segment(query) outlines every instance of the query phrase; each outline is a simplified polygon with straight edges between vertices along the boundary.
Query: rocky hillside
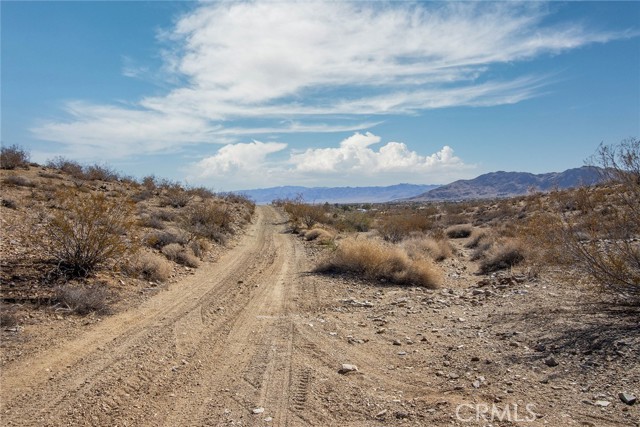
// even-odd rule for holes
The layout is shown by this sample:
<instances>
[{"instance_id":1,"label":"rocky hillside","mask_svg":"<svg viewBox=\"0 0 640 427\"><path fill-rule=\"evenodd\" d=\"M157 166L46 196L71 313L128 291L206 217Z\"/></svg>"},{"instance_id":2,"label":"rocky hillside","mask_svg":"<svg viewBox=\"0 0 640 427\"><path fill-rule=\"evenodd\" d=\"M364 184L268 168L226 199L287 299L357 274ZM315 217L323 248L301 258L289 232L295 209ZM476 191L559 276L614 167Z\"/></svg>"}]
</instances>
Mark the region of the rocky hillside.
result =
<instances>
[{"instance_id":1,"label":"rocky hillside","mask_svg":"<svg viewBox=\"0 0 640 427\"><path fill-rule=\"evenodd\" d=\"M69 160L57 159L46 166L22 161L15 164L6 163L3 155L0 194L0 309L5 314L11 311L3 303L16 304L32 303L36 306L52 305L60 309L75 311L104 311L126 303L131 298L175 280L218 256L251 219L254 206L248 199L230 194L216 194L205 188L187 188L177 183L149 176L139 182L99 165L85 166Z\"/></svg>"},{"instance_id":2,"label":"rocky hillside","mask_svg":"<svg viewBox=\"0 0 640 427\"><path fill-rule=\"evenodd\" d=\"M450 201L461 200L491 198L501 198L527 194L532 189L545 192L555 188L564 189L573 188L584 185L591 185L601 181L601 174L599 168L585 166L556 173L535 174L522 172L507 172L501 171L485 174L470 180L459 180L407 199L411 201L429 201L446 200Z\"/></svg>"}]
</instances>

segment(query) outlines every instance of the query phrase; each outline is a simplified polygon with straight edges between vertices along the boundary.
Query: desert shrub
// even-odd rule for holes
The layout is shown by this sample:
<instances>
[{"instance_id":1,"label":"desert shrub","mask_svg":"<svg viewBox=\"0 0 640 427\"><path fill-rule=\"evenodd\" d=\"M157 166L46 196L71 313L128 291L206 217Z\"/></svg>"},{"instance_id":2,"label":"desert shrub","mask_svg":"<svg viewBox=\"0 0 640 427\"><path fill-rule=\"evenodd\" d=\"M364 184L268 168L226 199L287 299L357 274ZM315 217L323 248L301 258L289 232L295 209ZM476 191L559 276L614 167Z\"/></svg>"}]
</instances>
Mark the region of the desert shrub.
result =
<instances>
[{"instance_id":1,"label":"desert shrub","mask_svg":"<svg viewBox=\"0 0 640 427\"><path fill-rule=\"evenodd\" d=\"M409 236L414 232L425 232L432 226L432 222L426 215L419 213L401 213L403 214L391 215L386 215L378 220L377 228L384 240L392 242L398 242Z\"/></svg>"},{"instance_id":2,"label":"desert shrub","mask_svg":"<svg viewBox=\"0 0 640 427\"><path fill-rule=\"evenodd\" d=\"M364 212L346 212L343 218L336 221L332 224L339 230L343 231L347 231L366 232L370 230L373 220L371 215Z\"/></svg>"},{"instance_id":3,"label":"desert shrub","mask_svg":"<svg viewBox=\"0 0 640 427\"><path fill-rule=\"evenodd\" d=\"M83 168L81 164L75 161L58 156L47 162L46 166L52 168L60 170L76 178L83 178Z\"/></svg>"},{"instance_id":4,"label":"desert shrub","mask_svg":"<svg viewBox=\"0 0 640 427\"><path fill-rule=\"evenodd\" d=\"M171 222L175 221L177 218L177 214L169 210L157 210L152 213L152 217L153 216L163 221L167 222Z\"/></svg>"},{"instance_id":5,"label":"desert shrub","mask_svg":"<svg viewBox=\"0 0 640 427\"><path fill-rule=\"evenodd\" d=\"M167 280L171 273L171 264L164 258L154 254L144 253L140 253L131 261L127 268L127 272L130 274L141 277L147 280L158 282L163 282Z\"/></svg>"},{"instance_id":6,"label":"desert shrub","mask_svg":"<svg viewBox=\"0 0 640 427\"><path fill-rule=\"evenodd\" d=\"M456 225L447 229L446 232L447 237L454 239L462 238L466 238L470 236L473 230L470 225Z\"/></svg>"},{"instance_id":7,"label":"desert shrub","mask_svg":"<svg viewBox=\"0 0 640 427\"><path fill-rule=\"evenodd\" d=\"M479 274L484 274L510 268L519 264L525 260L525 253L522 245L519 241L513 240L509 240L499 245L495 245L485 258L481 261L479 269Z\"/></svg>"},{"instance_id":8,"label":"desert shrub","mask_svg":"<svg viewBox=\"0 0 640 427\"><path fill-rule=\"evenodd\" d=\"M217 196L228 202L233 203L241 204L247 207L252 215L255 209L255 202L248 196L246 194L230 192L224 193L218 193Z\"/></svg>"},{"instance_id":9,"label":"desert shrub","mask_svg":"<svg viewBox=\"0 0 640 427\"><path fill-rule=\"evenodd\" d=\"M94 165L89 165L83 168L83 178L87 180L96 181L105 181L109 182L118 180L119 176L117 172L105 165L93 164Z\"/></svg>"},{"instance_id":10,"label":"desert shrub","mask_svg":"<svg viewBox=\"0 0 640 427\"><path fill-rule=\"evenodd\" d=\"M0 169L5 169L12 170L12 169L28 167L30 158L30 153L21 147L17 145L6 146L0 147Z\"/></svg>"},{"instance_id":11,"label":"desert shrub","mask_svg":"<svg viewBox=\"0 0 640 427\"><path fill-rule=\"evenodd\" d=\"M83 194L61 193L58 196L59 209L45 223L43 231L45 235L37 238L37 242L41 247L45 255L51 257L63 272L72 276L85 276L91 273L111 260L116 259L132 250L126 239L126 234L130 233L133 224L132 213L132 206L128 203L117 200L110 200L101 194Z\"/></svg>"},{"instance_id":12,"label":"desert shrub","mask_svg":"<svg viewBox=\"0 0 640 427\"><path fill-rule=\"evenodd\" d=\"M157 249L161 249L165 246L176 243L180 245L186 244L189 240L185 234L172 231L155 231L157 232L152 232L146 235L143 240L146 245L153 248Z\"/></svg>"},{"instance_id":13,"label":"desert shrub","mask_svg":"<svg viewBox=\"0 0 640 427\"><path fill-rule=\"evenodd\" d=\"M470 259L472 261L477 261L486 258L489 251L493 246L494 241L489 239L485 239L480 241L471 254Z\"/></svg>"},{"instance_id":14,"label":"desert shrub","mask_svg":"<svg viewBox=\"0 0 640 427\"><path fill-rule=\"evenodd\" d=\"M164 189L161 200L161 206L170 206L176 208L181 208L186 206L191 200L194 197L178 183L163 183L162 185Z\"/></svg>"},{"instance_id":15,"label":"desert shrub","mask_svg":"<svg viewBox=\"0 0 640 427\"><path fill-rule=\"evenodd\" d=\"M482 242L487 240L489 237L488 233L484 231L474 230L471 234L470 239L465 245L466 248L470 249L474 249L478 247Z\"/></svg>"},{"instance_id":16,"label":"desert shrub","mask_svg":"<svg viewBox=\"0 0 640 427\"><path fill-rule=\"evenodd\" d=\"M203 200L210 199L214 198L216 196L214 192L212 190L202 186L198 186L200 187L193 187L188 189L187 191L190 195L199 197L199 198Z\"/></svg>"},{"instance_id":17,"label":"desert shrub","mask_svg":"<svg viewBox=\"0 0 640 427\"><path fill-rule=\"evenodd\" d=\"M131 196L131 199L135 202L139 202L150 199L155 195L153 191L146 189L142 189L142 190L137 192Z\"/></svg>"},{"instance_id":18,"label":"desert shrub","mask_svg":"<svg viewBox=\"0 0 640 427\"><path fill-rule=\"evenodd\" d=\"M325 211L321 206L311 205L304 203L301 198L295 200L284 202L284 210L288 213L290 222L293 228L297 229L301 224L309 228L318 223L322 223L325 218Z\"/></svg>"},{"instance_id":19,"label":"desert shrub","mask_svg":"<svg viewBox=\"0 0 640 427\"><path fill-rule=\"evenodd\" d=\"M18 206L16 202L12 199L6 198L2 198L1 201L1 205L10 209L17 209Z\"/></svg>"},{"instance_id":20,"label":"desert shrub","mask_svg":"<svg viewBox=\"0 0 640 427\"><path fill-rule=\"evenodd\" d=\"M0 304L0 328L10 328L14 327L18 324L18 320L16 316L13 308L8 305L4 304Z\"/></svg>"},{"instance_id":21,"label":"desert shrub","mask_svg":"<svg viewBox=\"0 0 640 427\"><path fill-rule=\"evenodd\" d=\"M157 181L156 177L152 175L148 175L148 176L143 177L141 181L142 186L147 190L152 192L156 190L157 188Z\"/></svg>"},{"instance_id":22,"label":"desert shrub","mask_svg":"<svg viewBox=\"0 0 640 427\"><path fill-rule=\"evenodd\" d=\"M105 287L97 285L90 286L66 284L56 289L56 301L60 304L67 307L73 312L80 315L85 315L94 312L101 314L107 314L110 312L108 302L109 293Z\"/></svg>"},{"instance_id":23,"label":"desert shrub","mask_svg":"<svg viewBox=\"0 0 640 427\"><path fill-rule=\"evenodd\" d=\"M161 230L165 228L165 223L157 215L152 214L150 215L146 215L140 218L139 223L140 226Z\"/></svg>"},{"instance_id":24,"label":"desert shrub","mask_svg":"<svg viewBox=\"0 0 640 427\"><path fill-rule=\"evenodd\" d=\"M383 281L397 284L430 287L436 287L440 280L440 275L433 265L425 261L412 261L404 251L397 247L391 246L372 240L365 240L345 239L330 256L319 264L313 271L323 273L353 273L369 279Z\"/></svg>"},{"instance_id":25,"label":"desert shrub","mask_svg":"<svg viewBox=\"0 0 640 427\"><path fill-rule=\"evenodd\" d=\"M544 249L537 251L537 257L543 261L571 265L575 271L584 273L601 285L602 289L635 304L640 304L640 206L640 139L632 138L613 145L601 145L596 153L588 162L598 167L605 184L594 187L585 187L575 190L551 193L544 207L545 213L535 216L523 227L526 238Z\"/></svg>"},{"instance_id":26,"label":"desert shrub","mask_svg":"<svg viewBox=\"0 0 640 427\"><path fill-rule=\"evenodd\" d=\"M211 249L211 245L208 241L204 239L197 238L189 242L188 247L190 248L194 255L201 259L203 259L206 253Z\"/></svg>"},{"instance_id":27,"label":"desert shrub","mask_svg":"<svg viewBox=\"0 0 640 427\"><path fill-rule=\"evenodd\" d=\"M413 259L420 259L426 256L438 262L451 257L453 254L453 250L450 243L445 239L438 239L431 237L426 237L414 237L407 239L402 242L402 246L410 257Z\"/></svg>"},{"instance_id":28,"label":"desert shrub","mask_svg":"<svg viewBox=\"0 0 640 427\"><path fill-rule=\"evenodd\" d=\"M179 264L184 265L190 267L198 267L199 261L189 248L186 248L176 243L172 243L162 248L162 252L168 259L173 261Z\"/></svg>"},{"instance_id":29,"label":"desert shrub","mask_svg":"<svg viewBox=\"0 0 640 427\"><path fill-rule=\"evenodd\" d=\"M3 179L3 183L7 185L16 186L28 187L32 188L36 186L36 184L34 183L29 179L23 176L15 175L12 175L8 176Z\"/></svg>"},{"instance_id":30,"label":"desert shrub","mask_svg":"<svg viewBox=\"0 0 640 427\"><path fill-rule=\"evenodd\" d=\"M225 239L223 234L233 232L232 224L233 218L230 210L227 204L207 200L201 203L195 204L187 209L182 217L182 224L185 229L196 236L207 238L220 242Z\"/></svg>"}]
</instances>

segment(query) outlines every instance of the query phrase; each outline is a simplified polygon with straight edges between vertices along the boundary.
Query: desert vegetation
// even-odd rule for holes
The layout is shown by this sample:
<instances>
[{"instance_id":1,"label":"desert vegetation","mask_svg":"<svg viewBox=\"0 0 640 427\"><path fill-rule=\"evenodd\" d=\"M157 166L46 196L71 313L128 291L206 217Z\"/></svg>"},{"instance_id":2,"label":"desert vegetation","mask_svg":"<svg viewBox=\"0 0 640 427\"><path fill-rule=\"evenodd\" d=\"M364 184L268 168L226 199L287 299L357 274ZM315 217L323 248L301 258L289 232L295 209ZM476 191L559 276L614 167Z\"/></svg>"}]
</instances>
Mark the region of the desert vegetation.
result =
<instances>
[{"instance_id":1,"label":"desert vegetation","mask_svg":"<svg viewBox=\"0 0 640 427\"><path fill-rule=\"evenodd\" d=\"M85 165L62 157L53 158L43 166L29 162L29 152L18 146L2 147L2 219L2 260L0 296L8 308L17 303L82 315L90 313L107 314L113 305L125 304L140 286L157 286L177 278L210 259L251 220L255 205L244 196L227 193L219 194L202 187L192 187L150 176L137 180L122 175L109 166L102 164Z\"/></svg>"},{"instance_id":2,"label":"desert vegetation","mask_svg":"<svg viewBox=\"0 0 640 427\"><path fill-rule=\"evenodd\" d=\"M348 273L357 274L384 283L390 283L406 285L422 286L432 288L439 284L439 273L430 263L424 260L412 260L402 248L373 240L366 240L346 239L324 260L314 270L321 273Z\"/></svg>"},{"instance_id":3,"label":"desert vegetation","mask_svg":"<svg viewBox=\"0 0 640 427\"><path fill-rule=\"evenodd\" d=\"M609 296L637 303L640 286L640 143L638 139L629 139L617 144L600 147L587 164L599 167L605 178L601 184L547 193L532 192L528 195L506 199L467 201L456 203L405 203L337 205L315 205L306 203L301 198L273 201L288 213L291 231L312 242L321 234L328 254L318 265L316 272L347 272L400 283L423 283L409 274L398 280L388 266L393 263L401 271L410 259L412 263L431 262L429 269L435 271L444 260L463 263L478 276L501 274L530 274L550 268L558 269L572 276L578 275L595 284ZM430 286L439 281L429 280Z\"/></svg>"}]
</instances>

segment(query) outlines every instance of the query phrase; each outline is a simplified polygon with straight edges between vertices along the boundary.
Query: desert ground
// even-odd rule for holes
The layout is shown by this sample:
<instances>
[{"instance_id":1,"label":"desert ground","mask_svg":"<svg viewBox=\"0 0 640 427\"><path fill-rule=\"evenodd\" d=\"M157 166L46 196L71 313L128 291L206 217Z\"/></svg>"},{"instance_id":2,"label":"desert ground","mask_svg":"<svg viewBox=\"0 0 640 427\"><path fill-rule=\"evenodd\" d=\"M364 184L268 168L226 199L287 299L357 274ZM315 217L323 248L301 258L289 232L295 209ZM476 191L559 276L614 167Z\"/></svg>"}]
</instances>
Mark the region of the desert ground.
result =
<instances>
[{"instance_id":1,"label":"desert ground","mask_svg":"<svg viewBox=\"0 0 640 427\"><path fill-rule=\"evenodd\" d=\"M2 328L0 421L7 426L371 426L505 425L550 426L640 426L640 405L622 402L640 393L638 316L633 308L609 305L583 276L568 277L563 268L512 268L478 275L479 262L467 246L472 237L449 239L451 254L433 265L439 276L438 286L415 286L346 273L319 273L316 268L340 242L341 236L328 243L305 239L305 232L293 232L288 216L280 206L257 206L250 221L243 224L225 244L217 246L194 268L178 266L164 283L119 276L104 285L120 292L110 313L77 314L55 305L17 299L11 292L10 260L16 257L18 223L26 209L20 201L17 208L2 207L3 295L17 322ZM21 200L32 188L5 186L3 197ZM355 233L357 239L369 239L371 233Z\"/></svg>"}]
</instances>

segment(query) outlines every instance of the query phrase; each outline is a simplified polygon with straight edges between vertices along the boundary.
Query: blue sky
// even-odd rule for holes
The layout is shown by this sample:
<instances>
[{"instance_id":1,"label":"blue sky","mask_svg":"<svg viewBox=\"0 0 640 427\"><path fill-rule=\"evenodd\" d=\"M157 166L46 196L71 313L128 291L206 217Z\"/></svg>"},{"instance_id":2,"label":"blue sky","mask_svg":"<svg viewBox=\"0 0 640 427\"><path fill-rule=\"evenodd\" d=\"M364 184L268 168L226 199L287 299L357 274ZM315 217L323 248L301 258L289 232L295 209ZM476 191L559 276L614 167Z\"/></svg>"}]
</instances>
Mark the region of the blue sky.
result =
<instances>
[{"instance_id":1,"label":"blue sky","mask_svg":"<svg viewBox=\"0 0 640 427\"><path fill-rule=\"evenodd\" d=\"M495 170L546 172L581 166L600 142L613 143L640 133L640 2L417 2L142 2L1 2L1 73L2 143L23 145L39 163L58 155L84 162L107 163L125 174L140 177L151 174L224 191L281 185L336 186L445 183Z\"/></svg>"}]
</instances>

